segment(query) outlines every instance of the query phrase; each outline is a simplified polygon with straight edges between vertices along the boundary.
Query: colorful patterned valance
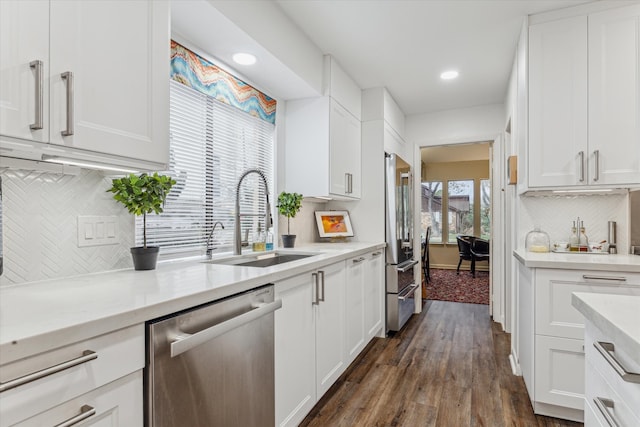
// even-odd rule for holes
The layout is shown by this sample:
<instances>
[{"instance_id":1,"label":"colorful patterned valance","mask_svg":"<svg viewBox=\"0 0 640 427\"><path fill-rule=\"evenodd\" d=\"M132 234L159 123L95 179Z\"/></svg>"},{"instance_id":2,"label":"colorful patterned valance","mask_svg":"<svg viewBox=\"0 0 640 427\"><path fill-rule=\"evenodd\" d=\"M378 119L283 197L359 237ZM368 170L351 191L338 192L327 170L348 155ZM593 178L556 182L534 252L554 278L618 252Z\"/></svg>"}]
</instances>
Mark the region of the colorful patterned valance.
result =
<instances>
[{"instance_id":1,"label":"colorful patterned valance","mask_svg":"<svg viewBox=\"0 0 640 427\"><path fill-rule=\"evenodd\" d=\"M214 98L219 101L235 107L241 110L275 125L276 107L276 101L258 90L230 74L176 42L171 40L171 78L185 85Z\"/></svg>"}]
</instances>

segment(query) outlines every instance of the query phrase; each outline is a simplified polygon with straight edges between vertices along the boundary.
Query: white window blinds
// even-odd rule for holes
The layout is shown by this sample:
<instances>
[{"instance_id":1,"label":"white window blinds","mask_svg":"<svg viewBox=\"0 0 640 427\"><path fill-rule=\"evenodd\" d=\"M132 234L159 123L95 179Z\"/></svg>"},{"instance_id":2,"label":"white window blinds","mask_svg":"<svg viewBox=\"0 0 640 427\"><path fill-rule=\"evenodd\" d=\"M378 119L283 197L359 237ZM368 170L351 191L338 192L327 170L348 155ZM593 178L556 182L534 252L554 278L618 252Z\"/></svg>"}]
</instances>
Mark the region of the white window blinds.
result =
<instances>
[{"instance_id":1,"label":"white window blinds","mask_svg":"<svg viewBox=\"0 0 640 427\"><path fill-rule=\"evenodd\" d=\"M170 81L170 174L177 182L168 195L163 214L147 216L147 244L161 247L160 256L164 258L194 255L204 253L207 237L215 222L221 221L225 228L216 227L209 246L220 250L231 249L233 242L234 216L237 179L248 169L260 169L268 179L269 191L273 191L273 165L274 125L246 113L174 81ZM250 174L242 183L240 194L240 210L242 214L264 213L266 194L257 174ZM249 242L259 223L264 231L264 215L242 217L243 238L247 229ZM136 245L142 245L142 218L136 218Z\"/></svg>"}]
</instances>

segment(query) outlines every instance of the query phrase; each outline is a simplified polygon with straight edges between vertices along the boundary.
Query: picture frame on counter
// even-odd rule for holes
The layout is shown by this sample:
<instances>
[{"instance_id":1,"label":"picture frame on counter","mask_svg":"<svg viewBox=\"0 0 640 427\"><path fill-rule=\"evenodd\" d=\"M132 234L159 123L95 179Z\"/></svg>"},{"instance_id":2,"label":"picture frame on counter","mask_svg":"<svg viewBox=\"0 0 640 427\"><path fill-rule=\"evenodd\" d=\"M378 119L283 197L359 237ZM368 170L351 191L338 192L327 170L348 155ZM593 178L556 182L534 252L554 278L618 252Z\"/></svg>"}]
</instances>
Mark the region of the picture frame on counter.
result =
<instances>
[{"instance_id":1,"label":"picture frame on counter","mask_svg":"<svg viewBox=\"0 0 640 427\"><path fill-rule=\"evenodd\" d=\"M345 210L337 211L315 211L315 217L320 238L341 237L350 237L354 236L352 225L350 219L349 212Z\"/></svg>"}]
</instances>

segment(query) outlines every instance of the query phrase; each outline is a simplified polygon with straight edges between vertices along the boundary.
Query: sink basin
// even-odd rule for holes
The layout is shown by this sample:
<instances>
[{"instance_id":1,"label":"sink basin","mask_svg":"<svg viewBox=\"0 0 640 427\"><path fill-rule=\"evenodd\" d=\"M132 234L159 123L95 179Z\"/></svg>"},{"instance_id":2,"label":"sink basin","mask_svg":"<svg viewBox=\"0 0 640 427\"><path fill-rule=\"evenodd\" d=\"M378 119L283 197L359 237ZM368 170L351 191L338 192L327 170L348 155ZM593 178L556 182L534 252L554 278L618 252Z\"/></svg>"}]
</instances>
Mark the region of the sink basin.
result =
<instances>
[{"instance_id":1,"label":"sink basin","mask_svg":"<svg viewBox=\"0 0 640 427\"><path fill-rule=\"evenodd\" d=\"M297 253L275 252L269 252L271 253L245 255L222 259L203 261L206 263L213 264L232 265L246 267L268 267L294 261L317 255L319 253Z\"/></svg>"}]
</instances>

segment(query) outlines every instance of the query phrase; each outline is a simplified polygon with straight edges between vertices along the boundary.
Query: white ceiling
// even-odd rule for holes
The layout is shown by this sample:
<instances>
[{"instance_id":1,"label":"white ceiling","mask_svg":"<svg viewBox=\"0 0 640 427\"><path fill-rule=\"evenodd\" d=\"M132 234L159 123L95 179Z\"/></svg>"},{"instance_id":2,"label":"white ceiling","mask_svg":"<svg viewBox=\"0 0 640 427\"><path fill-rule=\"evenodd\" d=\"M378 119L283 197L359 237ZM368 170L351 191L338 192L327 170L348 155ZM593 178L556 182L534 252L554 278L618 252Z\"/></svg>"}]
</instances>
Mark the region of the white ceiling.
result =
<instances>
[{"instance_id":1,"label":"white ceiling","mask_svg":"<svg viewBox=\"0 0 640 427\"><path fill-rule=\"evenodd\" d=\"M307 0L276 0L282 9L325 54L331 54L361 88L386 87L406 115L482 105L504 102L521 26L526 15L590 2L582 0ZM453 81L441 81L438 75L446 69L457 69L461 76Z\"/></svg>"},{"instance_id":2,"label":"white ceiling","mask_svg":"<svg viewBox=\"0 0 640 427\"><path fill-rule=\"evenodd\" d=\"M521 25L526 15L590 2L586 0L243 0L234 0L244 7L244 13L261 13L263 2L269 1L280 7L285 19L290 19L323 53L332 55L361 88L386 87L405 114L409 115L504 102ZM260 59L254 67L232 66L232 71L271 95L283 100L317 95L309 84L286 67L277 57L246 34L214 6L225 7L224 1L204 0L172 0L172 33L185 39L223 66L230 63L231 54L238 51L254 52ZM439 80L440 72L454 67L461 73L458 79L446 82ZM273 34L278 34L279 28L272 28Z\"/></svg>"}]
</instances>

